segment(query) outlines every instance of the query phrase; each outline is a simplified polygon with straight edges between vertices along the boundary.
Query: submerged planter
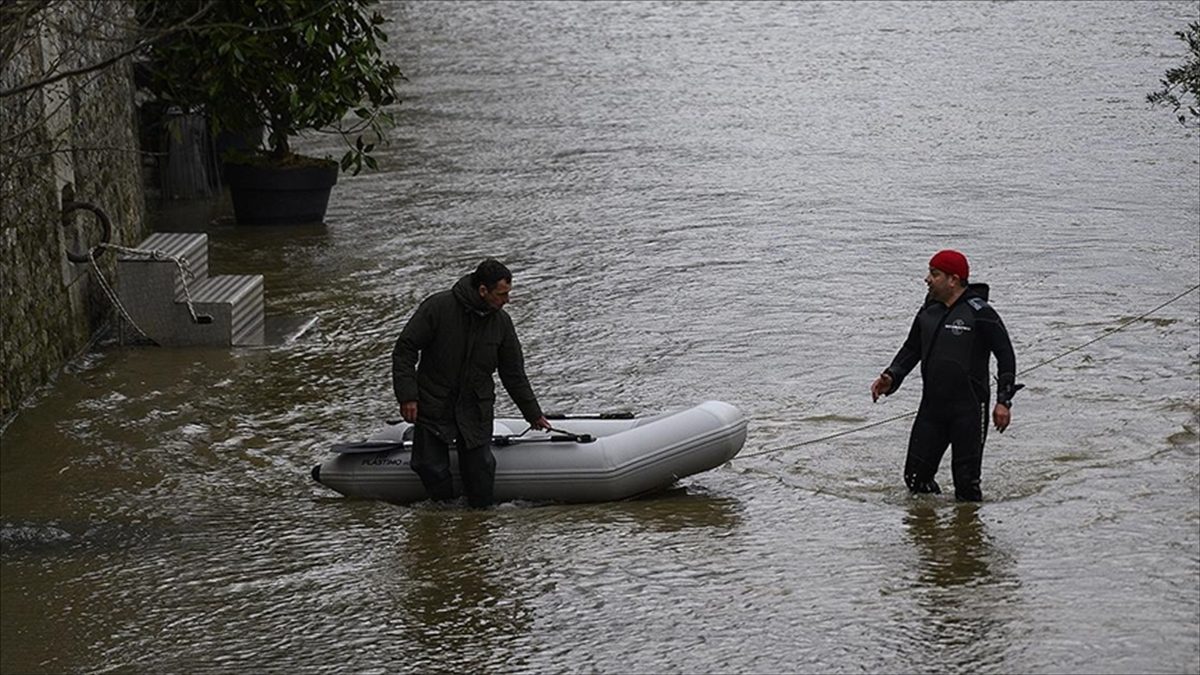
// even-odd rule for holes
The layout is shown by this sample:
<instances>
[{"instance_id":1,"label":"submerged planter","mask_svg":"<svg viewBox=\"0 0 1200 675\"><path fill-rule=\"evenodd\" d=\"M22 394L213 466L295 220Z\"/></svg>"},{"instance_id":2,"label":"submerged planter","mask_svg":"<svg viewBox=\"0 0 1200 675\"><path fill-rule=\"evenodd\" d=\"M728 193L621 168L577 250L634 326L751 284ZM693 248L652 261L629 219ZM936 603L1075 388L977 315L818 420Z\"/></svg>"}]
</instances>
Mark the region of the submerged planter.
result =
<instances>
[{"instance_id":1,"label":"submerged planter","mask_svg":"<svg viewBox=\"0 0 1200 675\"><path fill-rule=\"evenodd\" d=\"M229 163L225 165L225 179L230 188L236 222L242 225L274 225L313 224L323 222L331 189L336 183L340 165L332 161L291 166L277 166Z\"/></svg>"}]
</instances>

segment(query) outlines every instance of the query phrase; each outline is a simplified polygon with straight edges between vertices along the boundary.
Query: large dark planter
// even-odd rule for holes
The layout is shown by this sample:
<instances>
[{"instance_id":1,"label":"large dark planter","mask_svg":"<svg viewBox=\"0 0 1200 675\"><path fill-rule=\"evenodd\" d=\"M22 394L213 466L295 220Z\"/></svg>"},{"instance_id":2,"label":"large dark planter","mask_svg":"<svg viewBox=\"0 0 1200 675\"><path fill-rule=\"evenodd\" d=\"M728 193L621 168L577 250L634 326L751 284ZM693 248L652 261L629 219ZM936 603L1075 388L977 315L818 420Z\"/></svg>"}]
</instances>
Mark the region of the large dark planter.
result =
<instances>
[{"instance_id":1,"label":"large dark planter","mask_svg":"<svg viewBox=\"0 0 1200 675\"><path fill-rule=\"evenodd\" d=\"M279 167L230 163L225 165L225 179L230 188L236 222L243 225L272 225L313 224L323 222L332 186L336 184L339 167L335 161L321 164Z\"/></svg>"}]
</instances>

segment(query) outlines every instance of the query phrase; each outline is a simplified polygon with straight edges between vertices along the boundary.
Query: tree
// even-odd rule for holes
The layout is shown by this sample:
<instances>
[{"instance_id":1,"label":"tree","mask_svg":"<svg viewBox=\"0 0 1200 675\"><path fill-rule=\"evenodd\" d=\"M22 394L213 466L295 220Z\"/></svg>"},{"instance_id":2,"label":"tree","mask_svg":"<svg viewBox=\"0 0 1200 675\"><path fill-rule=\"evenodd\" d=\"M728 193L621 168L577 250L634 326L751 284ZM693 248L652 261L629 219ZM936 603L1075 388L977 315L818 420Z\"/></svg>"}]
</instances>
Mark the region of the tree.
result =
<instances>
[{"instance_id":1,"label":"tree","mask_svg":"<svg viewBox=\"0 0 1200 675\"><path fill-rule=\"evenodd\" d=\"M1200 128L1200 21L1189 24L1187 31L1179 31L1174 34L1187 44L1190 54L1190 59L1180 66L1167 70L1161 82L1163 88L1148 95L1147 99L1151 104L1171 107L1178 119L1185 127ZM1189 92L1194 100L1194 104L1186 104Z\"/></svg>"},{"instance_id":2,"label":"tree","mask_svg":"<svg viewBox=\"0 0 1200 675\"><path fill-rule=\"evenodd\" d=\"M217 130L242 132L265 124L268 130L269 159L273 164L295 161L288 139L304 130L332 130L346 139L349 148L341 162L342 169L376 167L370 153L382 135L382 126L390 121L386 108L396 102L395 81L403 77L398 66L384 59L379 46L388 39L382 28L384 17L366 10L375 0L241 0L217 3L203 15L203 22L174 32L150 44L146 51L150 90L162 103L207 112ZM199 0L139 0L139 10L149 29L162 31L195 14L205 4ZM367 130L374 136L363 141Z\"/></svg>"}]
</instances>

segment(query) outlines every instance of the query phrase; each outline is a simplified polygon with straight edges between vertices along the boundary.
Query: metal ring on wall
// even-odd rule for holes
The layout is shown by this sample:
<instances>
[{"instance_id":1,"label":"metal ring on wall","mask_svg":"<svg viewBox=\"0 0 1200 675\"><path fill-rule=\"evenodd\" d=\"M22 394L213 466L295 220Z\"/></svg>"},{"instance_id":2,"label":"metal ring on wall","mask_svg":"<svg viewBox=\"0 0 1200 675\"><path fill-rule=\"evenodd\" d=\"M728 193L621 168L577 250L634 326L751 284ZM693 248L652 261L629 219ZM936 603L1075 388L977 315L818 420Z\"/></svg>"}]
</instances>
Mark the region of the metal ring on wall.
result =
<instances>
[{"instance_id":1,"label":"metal ring on wall","mask_svg":"<svg viewBox=\"0 0 1200 675\"><path fill-rule=\"evenodd\" d=\"M71 201L64 201L62 211L64 227L71 224L67 217L69 213L81 209L92 212L98 220L102 228L101 244L107 244L111 237L111 222L108 216L98 207L90 203ZM74 263L87 263L89 259L98 257L107 249L100 244L91 249L90 256L74 252L68 246L66 253L68 260Z\"/></svg>"}]
</instances>

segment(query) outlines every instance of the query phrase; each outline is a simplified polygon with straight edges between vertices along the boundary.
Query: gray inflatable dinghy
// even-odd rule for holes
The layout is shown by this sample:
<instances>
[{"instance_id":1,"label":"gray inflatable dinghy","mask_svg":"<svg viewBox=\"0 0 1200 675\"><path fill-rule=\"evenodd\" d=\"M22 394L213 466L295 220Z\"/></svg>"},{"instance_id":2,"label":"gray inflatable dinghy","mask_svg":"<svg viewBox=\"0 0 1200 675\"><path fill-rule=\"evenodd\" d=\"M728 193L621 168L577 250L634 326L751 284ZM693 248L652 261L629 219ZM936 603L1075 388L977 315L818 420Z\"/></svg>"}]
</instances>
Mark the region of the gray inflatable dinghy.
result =
<instances>
[{"instance_id":1,"label":"gray inflatable dinghy","mask_svg":"<svg viewBox=\"0 0 1200 675\"><path fill-rule=\"evenodd\" d=\"M596 502L622 500L663 489L681 478L712 469L732 459L743 447L747 433L747 420L736 407L717 401L708 401L687 409L643 417L628 415L578 416L550 416L552 425L567 428L551 432L528 430L528 424L519 419L496 419L492 444L496 462L495 499L570 502ZM427 498L421 482L410 466L411 426L403 422L388 426L366 441L333 445L330 456L311 471L314 480L346 496L410 504ZM461 494L455 453L450 453L457 493Z\"/></svg>"}]
</instances>

